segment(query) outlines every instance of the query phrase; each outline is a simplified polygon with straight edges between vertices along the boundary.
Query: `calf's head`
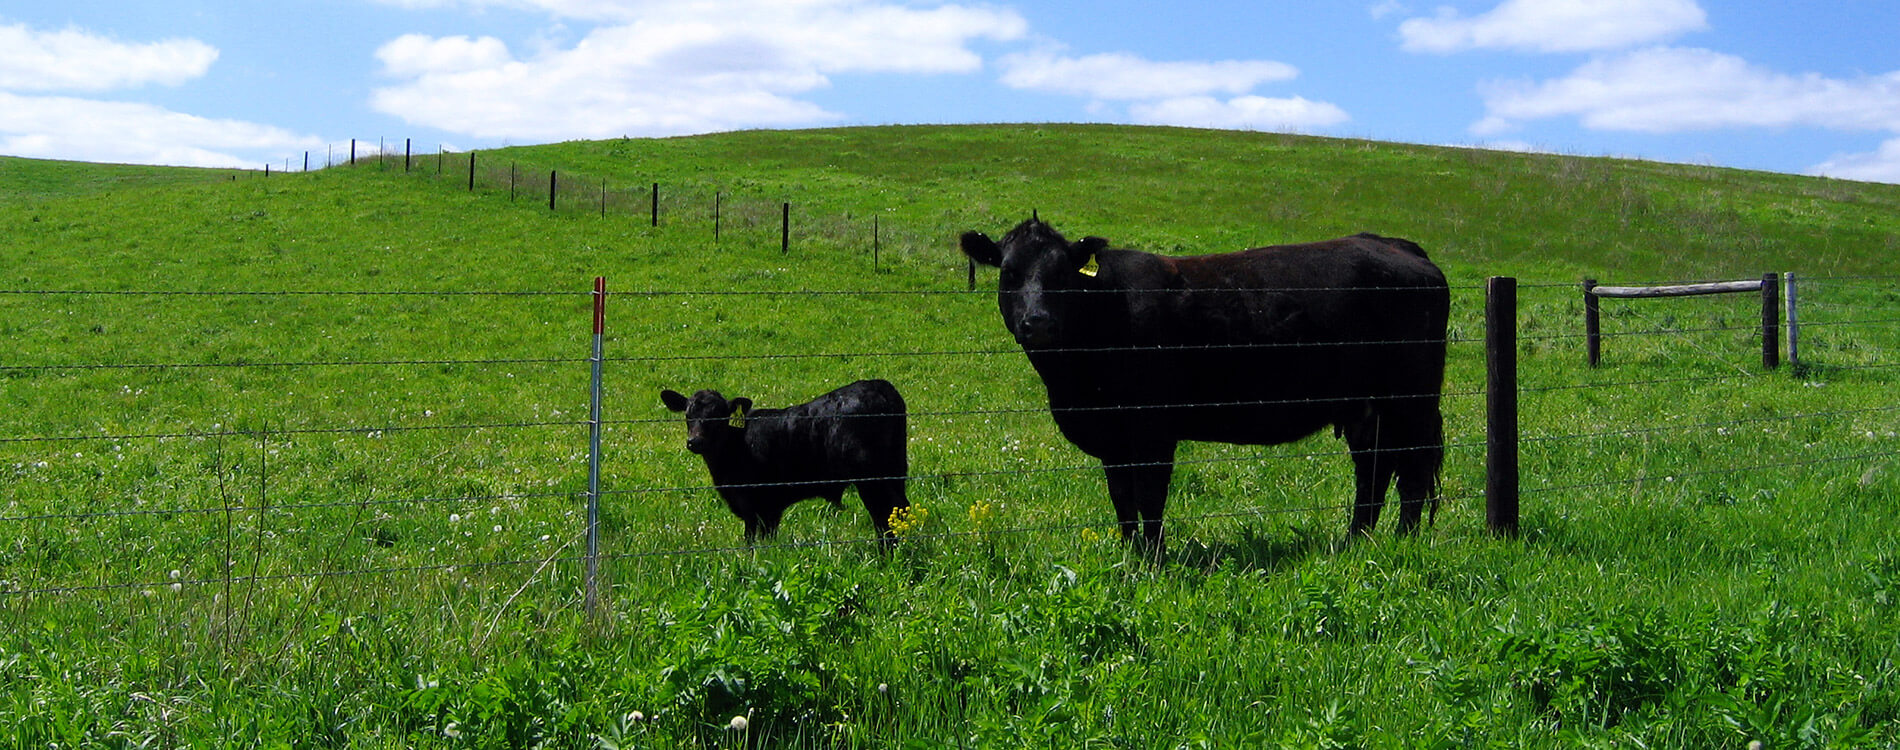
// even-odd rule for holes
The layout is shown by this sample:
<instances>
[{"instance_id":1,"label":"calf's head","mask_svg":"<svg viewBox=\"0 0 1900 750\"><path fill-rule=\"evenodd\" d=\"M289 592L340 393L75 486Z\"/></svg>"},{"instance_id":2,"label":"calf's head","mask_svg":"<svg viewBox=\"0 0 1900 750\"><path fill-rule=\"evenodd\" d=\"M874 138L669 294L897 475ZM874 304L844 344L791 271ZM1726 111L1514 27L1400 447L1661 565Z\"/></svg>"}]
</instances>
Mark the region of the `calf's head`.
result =
<instances>
[{"instance_id":1,"label":"calf's head","mask_svg":"<svg viewBox=\"0 0 1900 750\"><path fill-rule=\"evenodd\" d=\"M1076 320L1084 303L1082 293L1099 287L1097 254L1107 246L1107 240L1090 236L1072 244L1046 223L1032 217L1005 234L1000 244L981 232L969 231L961 236L961 250L975 262L999 268L999 305L1005 324L1021 345L1027 348L1050 347L1062 340L1064 322Z\"/></svg>"},{"instance_id":2,"label":"calf's head","mask_svg":"<svg viewBox=\"0 0 1900 750\"><path fill-rule=\"evenodd\" d=\"M687 446L690 451L703 455L714 452L731 441L742 440L746 415L753 405L750 399L740 397L729 401L715 391L702 389L689 398L668 388L661 393L661 401L669 410L685 414L688 434Z\"/></svg>"}]
</instances>

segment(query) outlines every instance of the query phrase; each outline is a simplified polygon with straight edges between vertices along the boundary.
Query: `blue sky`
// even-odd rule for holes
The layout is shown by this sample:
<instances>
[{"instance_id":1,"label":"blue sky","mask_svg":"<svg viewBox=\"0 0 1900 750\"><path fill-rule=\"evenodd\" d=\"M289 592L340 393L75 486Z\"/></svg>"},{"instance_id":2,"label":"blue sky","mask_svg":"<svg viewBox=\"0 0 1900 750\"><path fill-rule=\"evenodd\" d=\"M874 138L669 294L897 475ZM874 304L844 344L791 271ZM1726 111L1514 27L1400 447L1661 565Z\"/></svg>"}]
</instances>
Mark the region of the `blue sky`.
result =
<instances>
[{"instance_id":1,"label":"blue sky","mask_svg":"<svg viewBox=\"0 0 1900 750\"><path fill-rule=\"evenodd\" d=\"M1729 0L1414 0L1150 2L1095 0L257 0L9 0L0 6L0 154L113 162L300 168L306 151L318 162L349 142L413 139L422 152L623 136L666 136L741 129L968 122L1107 122L1282 131L1405 142L1620 156L1900 183L1900 3L1878 0L1796 3Z\"/></svg>"}]
</instances>

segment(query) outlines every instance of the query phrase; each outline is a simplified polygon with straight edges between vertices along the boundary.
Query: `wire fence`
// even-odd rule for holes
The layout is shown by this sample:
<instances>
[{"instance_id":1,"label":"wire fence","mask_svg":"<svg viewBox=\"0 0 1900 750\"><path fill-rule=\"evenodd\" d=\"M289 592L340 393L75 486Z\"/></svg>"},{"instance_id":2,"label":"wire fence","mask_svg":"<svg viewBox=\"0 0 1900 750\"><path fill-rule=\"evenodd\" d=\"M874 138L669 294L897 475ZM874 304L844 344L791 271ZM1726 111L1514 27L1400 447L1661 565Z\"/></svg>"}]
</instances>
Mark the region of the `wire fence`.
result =
<instances>
[{"instance_id":1,"label":"wire fence","mask_svg":"<svg viewBox=\"0 0 1900 750\"><path fill-rule=\"evenodd\" d=\"M9 499L0 510L0 539L7 542L0 597L19 603L91 592L138 591L444 572L570 570L580 565L578 520L586 420L579 325L551 345L506 356L243 358L126 362L101 354L24 350L0 370L13 413L69 413L68 425L10 419L0 437L0 477ZM1894 403L1789 411L1778 405L1791 392L1827 386L1806 377L1891 379L1896 276L1806 280L1805 326L1827 330L1808 349L1814 369L1794 378L1747 367L1747 339L1760 333L1745 307L1698 299L1665 309L1628 306L1606 314L1606 334L1632 340L1627 365L1590 371L1580 362L1582 331L1565 318L1576 310L1574 284L1527 286L1539 322L1520 326L1519 348L1540 365L1517 388L1526 406L1527 493L1536 504L1595 491L1837 465L1886 463L1896 454ZM922 380L972 366L1013 371L1010 395L927 392L912 397L913 497L926 507L960 509L1015 496L1011 485L1041 481L1059 491L1098 496L1100 466L1070 450L1047 421L1048 408L999 327L973 333L969 346L612 355L610 414L654 414L657 386L714 387L736 380L780 380L776 393L817 395L868 363ZM738 523L718 507L699 460L682 449L678 417L632 416L601 420L613 433L606 484L607 524L638 524L677 514L699 520L655 535L619 527L600 561L623 566L654 558L714 555L737 551ZM1229 496L1200 510L1178 503L1168 523L1191 528L1275 518L1330 528L1351 505L1342 450L1327 443L1278 447L1215 447L1179 457L1178 472L1256 487L1305 476L1335 502L1288 502L1285 493L1262 492L1264 501ZM587 292L86 291L4 290L0 301L27 307L122 298L272 302L304 295L330 305L375 307L381 299L420 297L441 305L561 304L548 319L569 317ZM1486 494L1474 477L1486 436L1478 414L1485 392L1473 374L1484 341L1453 333L1446 389L1448 480L1441 500L1468 509ZM662 290L614 293L616 317L665 328L673 319L650 308L686 303L688 318L720 299L770 297L818 306L840 297L901 306L992 305L993 292L866 290L764 292ZM1578 429L1577 419L1536 414L1545 400L1569 410L1583 400L1751 390L1763 412L1723 418L1646 409L1650 422ZM1084 502L1076 519L1030 511L1020 518L943 521L908 535L919 544L1115 530L1105 503ZM1609 466L1588 480L1540 476L1537 463L1661 444L1687 446L1673 464ZM261 378L255 384L209 397L283 391L208 427L192 425L225 409L201 402L171 422L163 390L184 402L232 372ZM387 397L413 416L417 405L492 395L502 404L458 409L464 420L371 419L384 395L352 393L405 379L403 372L422 374L416 387ZM772 547L872 547L881 539L848 515ZM1802 434L1846 426L1867 432L1862 448L1814 456ZM1706 463L1702 448L1752 431L1770 450ZM1306 400L1189 402L1167 405L1221 408L1311 403ZM1455 310L1478 309L1476 288L1458 288ZM529 381L524 388L500 395L490 389L498 379ZM308 395L330 388L336 417ZM813 362L786 379L774 372ZM141 554L110 554L124 544Z\"/></svg>"},{"instance_id":2,"label":"wire fence","mask_svg":"<svg viewBox=\"0 0 1900 750\"><path fill-rule=\"evenodd\" d=\"M62 307L160 305L274 309L289 299L346 320L375 317L397 302L556 333L525 341L493 333L275 348L250 343L171 347L171 356L124 357L106 334L60 347L16 342L0 371L11 416L0 415L0 543L0 604L73 594L467 571L572 571L580 567L586 443L585 290L0 289L0 303L31 312ZM974 291L971 283L943 289L650 289L612 292L615 341L602 359L610 389L604 523L613 537L599 559L614 564L738 551L739 522L719 506L700 460L683 449L680 421L653 404L659 388L722 388L776 407L812 397L859 375L893 379L910 402L913 502L942 510L1005 502L1018 517L944 520L907 536L918 543L1115 531L1095 464L1057 435L1035 376L994 318L994 291ZM1761 328L1748 306L1709 298L1606 308L1602 335L1619 341L1611 368L1586 370L1578 284L1528 284L1515 340L1532 376L1513 386L1525 408L1525 492L1538 504L1566 494L1887 459L1895 455L1893 405L1786 410L1771 405L1835 378L1891 379L1900 327L1900 276L1804 278L1803 328L1819 329L1795 378L1750 367L1746 354ZM810 241L867 245L875 268L881 247L922 247L939 238L843 210L795 211L790 201L734 186L615 182L473 152L420 154L385 143L356 153L357 162L515 201L546 201L547 210L701 226L716 242L739 233L774 237L783 252ZM1350 505L1350 472L1336 443L1297 443L1286 447L1199 447L1178 457L1177 496L1168 524L1196 529L1268 518L1335 528ZM1447 477L1440 499L1456 510L1487 499L1481 468L1487 445L1481 326L1484 288L1456 287L1445 393ZM841 306L950 309L987 325L949 346L897 335L853 337L851 345L785 346L770 330L775 309ZM1679 417L1645 403L1643 423L1576 427L1589 408L1654 392L1716 394L1749 391L1767 413L1715 419L1701 403ZM874 547L882 542L865 524L804 514L791 520L777 547ZM1569 457L1615 455L1659 443L1687 446L1663 465L1609 462L1587 482L1542 470ZM1804 433L1865 425L1867 449L1812 456ZM1748 461L1709 465L1702 449L1748 430L1768 432ZM1023 497L1022 484L1098 500L1052 504L1080 516L1055 518ZM998 373L1003 393L969 393L942 381L970 367ZM627 339L685 330L687 346L623 355ZM1167 406L1260 407L1302 402L1218 401ZM160 326L123 334L150 338L194 332ZM722 315L746 309L749 326L721 327ZM1265 344L1297 356L1299 344ZM1336 502L1289 501L1297 493ZM333 150L324 165L347 163Z\"/></svg>"}]
</instances>

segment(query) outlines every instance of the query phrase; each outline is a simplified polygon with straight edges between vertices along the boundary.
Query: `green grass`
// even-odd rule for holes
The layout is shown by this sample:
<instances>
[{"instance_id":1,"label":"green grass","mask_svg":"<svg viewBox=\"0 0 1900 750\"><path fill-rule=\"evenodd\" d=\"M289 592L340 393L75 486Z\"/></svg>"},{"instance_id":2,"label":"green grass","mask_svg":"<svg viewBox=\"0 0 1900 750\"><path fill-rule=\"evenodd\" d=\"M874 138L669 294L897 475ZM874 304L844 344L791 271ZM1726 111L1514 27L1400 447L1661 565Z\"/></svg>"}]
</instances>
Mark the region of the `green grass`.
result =
<instances>
[{"instance_id":1,"label":"green grass","mask_svg":"<svg viewBox=\"0 0 1900 750\"><path fill-rule=\"evenodd\" d=\"M0 581L0 736L15 746L1081 747L1714 746L1894 746L1900 710L1900 522L1895 522L1894 309L1892 258L1900 231L1900 188L1686 166L1207 131L1073 126L873 128L594 142L481 152L474 193L453 157L405 175L397 162L287 176L0 161ZM1160 252L1205 252L1369 230L1418 240L1454 285L1445 507L1426 533L1332 549L1345 524L1349 461L1328 436L1268 449L1187 444L1170 500L1170 564L1140 565L1114 539L1102 479L1041 412L1040 385L997 321L992 292L966 293L957 232L1005 230L1034 210L1066 231ZM860 376L892 379L911 405L912 500L930 511L922 528L887 558L872 545L862 510L795 507L776 546L747 550L657 391L712 387L771 406L804 399ZM1519 276L1525 533L1505 542L1484 532L1482 279ZM1584 368L1578 283L1758 277L1769 270L1803 275L1804 371L1760 373L1749 296L1606 303L1605 367ZM580 574L591 278L609 279L603 610L585 615ZM779 254L778 206L794 203L793 251ZM662 226L648 226L646 188L662 183ZM545 172L559 169L561 210L547 211Z\"/></svg>"}]
</instances>

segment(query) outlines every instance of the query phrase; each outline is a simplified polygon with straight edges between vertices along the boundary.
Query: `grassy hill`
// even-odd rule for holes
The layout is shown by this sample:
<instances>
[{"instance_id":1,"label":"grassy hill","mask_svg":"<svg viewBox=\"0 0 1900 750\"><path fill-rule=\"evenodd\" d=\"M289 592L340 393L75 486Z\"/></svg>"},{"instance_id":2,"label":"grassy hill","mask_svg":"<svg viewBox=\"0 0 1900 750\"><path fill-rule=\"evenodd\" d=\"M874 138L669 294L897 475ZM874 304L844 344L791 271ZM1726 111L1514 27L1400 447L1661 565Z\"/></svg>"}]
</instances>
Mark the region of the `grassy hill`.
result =
<instances>
[{"instance_id":1,"label":"grassy hill","mask_svg":"<svg viewBox=\"0 0 1900 750\"><path fill-rule=\"evenodd\" d=\"M844 129L573 143L480 152L472 192L464 155L276 175L0 160L0 619L0 735L15 744L909 747L1445 746L1449 745L1882 746L1900 742L1900 628L1892 352L1900 187L1687 166L1227 132L1090 126L973 126ZM992 271L968 293L956 233L1006 230L1034 210L1064 231L1164 253L1209 252L1370 231L1418 240L1454 284L1444 511L1424 535L1332 549L1346 518L1350 463L1328 435L1277 448L1185 445L1170 502L1171 562L1144 567L1117 544L1100 472L1055 433L1034 375L996 318ZM795 507L776 546L747 550L657 391L708 387L782 406L862 376L895 381L911 407L912 500L928 511L922 528L888 558L877 553L861 510ZM1503 542L1483 531L1482 279L1519 276L1525 535ZM1584 368L1577 284L1752 277L1783 270L1804 276L1805 369L1760 373L1749 298L1610 303L1605 368ZM609 280L602 613L580 606L591 278ZM780 253L779 209L792 203L792 251ZM662 185L659 227L647 215L651 184ZM556 211L546 205L548 172L559 172Z\"/></svg>"}]
</instances>

